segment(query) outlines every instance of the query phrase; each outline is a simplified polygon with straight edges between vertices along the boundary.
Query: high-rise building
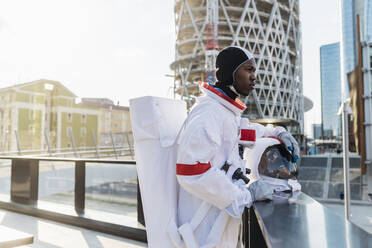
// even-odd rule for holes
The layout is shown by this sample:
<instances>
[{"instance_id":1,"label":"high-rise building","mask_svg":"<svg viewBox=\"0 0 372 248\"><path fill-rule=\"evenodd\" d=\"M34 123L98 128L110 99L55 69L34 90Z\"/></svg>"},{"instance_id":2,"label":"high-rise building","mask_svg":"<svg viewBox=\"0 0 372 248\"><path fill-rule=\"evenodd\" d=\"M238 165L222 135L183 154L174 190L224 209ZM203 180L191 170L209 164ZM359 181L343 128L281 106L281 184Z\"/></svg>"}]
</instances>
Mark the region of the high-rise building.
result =
<instances>
[{"instance_id":1,"label":"high-rise building","mask_svg":"<svg viewBox=\"0 0 372 248\"><path fill-rule=\"evenodd\" d=\"M315 139L319 139L322 135L322 125L320 124L312 124L313 137L314 141Z\"/></svg>"},{"instance_id":2,"label":"high-rise building","mask_svg":"<svg viewBox=\"0 0 372 248\"><path fill-rule=\"evenodd\" d=\"M340 47L341 69L341 79L342 83L341 86L343 100L349 97L349 90L347 78L347 74L354 70L356 65L356 52L357 52L355 39L356 41L355 20L355 0L341 0L341 11L342 15L341 26L341 38Z\"/></svg>"},{"instance_id":3,"label":"high-rise building","mask_svg":"<svg viewBox=\"0 0 372 248\"><path fill-rule=\"evenodd\" d=\"M179 94L189 103L200 93L196 82L200 80L206 81L206 72L210 72L211 55L216 54L216 49L221 49L232 45L244 47L253 53L256 59L258 84L250 96L243 99L247 106L247 111L243 114L251 119L279 123L290 123L297 133L303 133L303 103L302 80L301 35L298 0L281 1L277 0L267 1L263 0L245 1L226 1L210 0L206 1L188 0L175 0L176 46L175 60L170 66L175 72L175 92Z\"/></svg>"},{"instance_id":4,"label":"high-rise building","mask_svg":"<svg viewBox=\"0 0 372 248\"><path fill-rule=\"evenodd\" d=\"M323 136L341 136L341 122L340 117L337 113L341 103L341 82L340 75L341 77L340 68L340 43L334 43L332 44L324 45L320 47L320 63L321 85L321 104L322 120Z\"/></svg>"},{"instance_id":5,"label":"high-rise building","mask_svg":"<svg viewBox=\"0 0 372 248\"><path fill-rule=\"evenodd\" d=\"M362 52L362 62L363 84L364 90L363 94L364 106L364 125L365 131L366 157L367 163L372 161L372 0L341 0L342 26L341 56L342 64L342 68L341 77L343 81L343 86L348 92L346 74L354 69L357 63L358 55L357 26L356 15L360 15L360 29Z\"/></svg>"}]
</instances>

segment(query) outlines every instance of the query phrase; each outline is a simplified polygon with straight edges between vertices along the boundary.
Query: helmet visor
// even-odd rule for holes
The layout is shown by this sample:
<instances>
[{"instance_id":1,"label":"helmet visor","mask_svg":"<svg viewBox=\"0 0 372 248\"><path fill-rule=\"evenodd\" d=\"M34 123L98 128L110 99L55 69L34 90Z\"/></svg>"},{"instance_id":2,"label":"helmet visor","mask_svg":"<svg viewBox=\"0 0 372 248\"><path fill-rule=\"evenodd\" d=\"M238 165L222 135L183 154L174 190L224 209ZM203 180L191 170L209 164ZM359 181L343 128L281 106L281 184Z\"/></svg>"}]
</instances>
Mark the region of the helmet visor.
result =
<instances>
[{"instance_id":1,"label":"helmet visor","mask_svg":"<svg viewBox=\"0 0 372 248\"><path fill-rule=\"evenodd\" d=\"M292 157L288 150L286 149L284 145L276 145L270 147L266 149L261 158L258 168L259 174L269 177L280 179L296 179L298 172L296 163L292 163Z\"/></svg>"}]
</instances>

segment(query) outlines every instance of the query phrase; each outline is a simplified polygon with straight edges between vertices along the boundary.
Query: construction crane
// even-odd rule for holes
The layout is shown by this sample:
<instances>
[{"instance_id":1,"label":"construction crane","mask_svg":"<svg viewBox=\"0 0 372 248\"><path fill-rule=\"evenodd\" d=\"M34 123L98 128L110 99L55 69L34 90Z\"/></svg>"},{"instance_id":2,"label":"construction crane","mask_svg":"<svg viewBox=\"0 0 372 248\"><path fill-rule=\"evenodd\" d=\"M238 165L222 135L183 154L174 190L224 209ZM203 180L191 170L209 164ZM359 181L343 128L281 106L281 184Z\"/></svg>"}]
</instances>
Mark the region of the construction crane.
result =
<instances>
[{"instance_id":1,"label":"construction crane","mask_svg":"<svg viewBox=\"0 0 372 248\"><path fill-rule=\"evenodd\" d=\"M206 18L207 22L205 32L206 32L205 61L205 78L208 83L214 83L216 80L216 69L215 65L219 47L218 46L218 36L217 38L218 32L218 0L207 0L206 3L207 4L206 9Z\"/></svg>"}]
</instances>

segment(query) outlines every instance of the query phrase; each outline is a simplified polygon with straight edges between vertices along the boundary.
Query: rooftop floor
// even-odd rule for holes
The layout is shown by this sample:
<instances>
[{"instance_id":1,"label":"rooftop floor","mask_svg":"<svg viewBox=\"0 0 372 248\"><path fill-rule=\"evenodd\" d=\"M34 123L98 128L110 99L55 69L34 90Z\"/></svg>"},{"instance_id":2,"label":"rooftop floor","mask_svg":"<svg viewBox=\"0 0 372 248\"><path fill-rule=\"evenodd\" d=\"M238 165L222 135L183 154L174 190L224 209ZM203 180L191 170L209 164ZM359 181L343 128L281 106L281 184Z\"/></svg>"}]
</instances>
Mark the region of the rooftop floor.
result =
<instances>
[{"instance_id":1,"label":"rooftop floor","mask_svg":"<svg viewBox=\"0 0 372 248\"><path fill-rule=\"evenodd\" d=\"M0 224L13 229L34 235L34 245L24 246L25 247L50 248L63 247L77 247L81 248L90 247L99 248L103 247L112 248L137 248L148 247L145 243L138 242L119 237L72 226L34 217L3 210L0 210Z\"/></svg>"}]
</instances>

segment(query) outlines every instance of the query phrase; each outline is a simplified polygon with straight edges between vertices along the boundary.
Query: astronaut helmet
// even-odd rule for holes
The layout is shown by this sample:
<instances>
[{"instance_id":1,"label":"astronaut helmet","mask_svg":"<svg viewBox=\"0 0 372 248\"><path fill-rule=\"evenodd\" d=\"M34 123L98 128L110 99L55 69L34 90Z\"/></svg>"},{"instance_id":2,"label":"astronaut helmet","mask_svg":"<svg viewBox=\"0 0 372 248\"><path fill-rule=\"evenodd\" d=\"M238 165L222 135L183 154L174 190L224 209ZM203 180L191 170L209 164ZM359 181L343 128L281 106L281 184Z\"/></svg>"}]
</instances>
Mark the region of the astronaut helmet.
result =
<instances>
[{"instance_id":1,"label":"astronaut helmet","mask_svg":"<svg viewBox=\"0 0 372 248\"><path fill-rule=\"evenodd\" d=\"M275 192L292 192L301 190L301 185L297 182L298 170L297 164L293 162L290 152L280 140L272 137L266 137L257 139L253 148L249 149L250 148L245 149L243 157L246 161L246 167L252 171L248 176L251 182L262 180L273 186Z\"/></svg>"}]
</instances>

